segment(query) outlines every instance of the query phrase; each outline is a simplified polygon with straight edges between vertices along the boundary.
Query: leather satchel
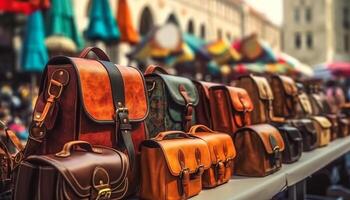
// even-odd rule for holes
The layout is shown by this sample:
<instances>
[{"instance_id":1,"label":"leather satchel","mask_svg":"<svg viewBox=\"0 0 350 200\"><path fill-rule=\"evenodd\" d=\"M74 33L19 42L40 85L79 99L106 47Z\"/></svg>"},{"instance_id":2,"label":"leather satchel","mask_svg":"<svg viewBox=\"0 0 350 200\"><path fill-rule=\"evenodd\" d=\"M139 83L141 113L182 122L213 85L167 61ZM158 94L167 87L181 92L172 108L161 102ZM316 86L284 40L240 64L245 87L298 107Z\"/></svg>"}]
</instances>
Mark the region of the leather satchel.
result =
<instances>
[{"instance_id":1,"label":"leather satchel","mask_svg":"<svg viewBox=\"0 0 350 200\"><path fill-rule=\"evenodd\" d=\"M311 119L305 118L301 119L291 120L287 121L290 122L288 123L295 127L300 131L302 137L302 141L303 145L302 144L303 150L304 151L309 151L313 150L318 147L317 140L317 135L318 135L316 130Z\"/></svg>"},{"instance_id":2,"label":"leather satchel","mask_svg":"<svg viewBox=\"0 0 350 200\"><path fill-rule=\"evenodd\" d=\"M199 97L199 101L197 106L195 107L196 123L204 125L210 128L213 128L212 121L215 120L212 116L210 106L211 97L209 93L210 88L217 85L221 85L222 84L208 82L200 81L193 81L193 82L197 89Z\"/></svg>"},{"instance_id":3,"label":"leather satchel","mask_svg":"<svg viewBox=\"0 0 350 200\"><path fill-rule=\"evenodd\" d=\"M116 65L110 62L109 58L101 49L94 47L88 47L82 51L79 57L70 57L60 56L52 58L48 63L45 69L39 91L39 95L34 109L32 125L30 129L30 137L24 151L24 157L31 155L42 155L55 153L62 149L63 145L72 140L82 140L87 141L94 145L102 145L115 148L126 152L130 160L130 180L137 176L138 169L136 160L138 147L141 142L147 138L144 121L148 113L148 103L145 80L142 74L138 69L131 67ZM88 59L89 52L95 53L98 59ZM134 185L129 187L131 190L136 189L136 179L129 184Z\"/></svg>"},{"instance_id":4,"label":"leather satchel","mask_svg":"<svg viewBox=\"0 0 350 200\"><path fill-rule=\"evenodd\" d=\"M235 161L234 168L237 175L260 177L268 175L273 173L277 171L281 168L282 164L282 153L285 149L285 145L282 137L279 132L275 127L268 124L259 124L257 125L247 126L238 130L233 137L235 146L237 150L237 155Z\"/></svg>"},{"instance_id":5,"label":"leather satchel","mask_svg":"<svg viewBox=\"0 0 350 200\"><path fill-rule=\"evenodd\" d=\"M199 139L181 131L169 131L167 132L161 132L153 139L144 141L141 146L141 161L142 165L141 170L141 181L140 198L149 200L184 199L197 195L202 189L202 174L211 167L211 158L207 143L203 140Z\"/></svg>"},{"instance_id":6,"label":"leather satchel","mask_svg":"<svg viewBox=\"0 0 350 200\"><path fill-rule=\"evenodd\" d=\"M128 189L128 181L127 176L129 165L128 159L125 154L111 148L99 146L91 146L88 142L80 141L72 141L65 144L62 150L56 154L38 155L32 155L25 159L19 166L18 173L18 178L15 184L14 200L43 199L57 200L70 199L123 199Z\"/></svg>"},{"instance_id":7,"label":"leather satchel","mask_svg":"<svg viewBox=\"0 0 350 200\"><path fill-rule=\"evenodd\" d=\"M193 125L189 131L189 134L200 139L204 140L207 144L209 148L211 161L211 167L207 170L205 170L202 176L202 183L203 187L207 188L211 188L228 182L231 177L233 173L233 165L234 159L236 155L236 151L231 137L228 134L214 131L203 125Z\"/></svg>"},{"instance_id":8,"label":"leather satchel","mask_svg":"<svg viewBox=\"0 0 350 200\"><path fill-rule=\"evenodd\" d=\"M285 149L282 153L282 162L285 163L292 163L297 161L301 157L303 149L303 145L302 141L303 139L299 130L296 128L287 124L284 125L280 126L279 125L278 129L283 139L285 145Z\"/></svg>"},{"instance_id":9,"label":"leather satchel","mask_svg":"<svg viewBox=\"0 0 350 200\"><path fill-rule=\"evenodd\" d=\"M194 107L198 105L199 99L198 92L195 86L190 79L187 78L170 75L161 67L151 65L146 70L144 74L146 79L149 99L150 103L150 111L146 121L149 135L151 139L156 136L159 132L173 130L188 131L192 124L196 124Z\"/></svg>"},{"instance_id":10,"label":"leather satchel","mask_svg":"<svg viewBox=\"0 0 350 200\"><path fill-rule=\"evenodd\" d=\"M284 117L288 119L297 117L296 116L296 107L297 101L298 89L294 81L294 80L287 76L279 75L273 75L270 79L270 83L272 90L274 98L273 101L273 105L274 115L280 117Z\"/></svg>"},{"instance_id":11,"label":"leather satchel","mask_svg":"<svg viewBox=\"0 0 350 200\"><path fill-rule=\"evenodd\" d=\"M318 147L322 147L328 145L329 141L330 143L331 135L331 128L332 124L331 123L327 118L318 116L312 116L311 119L313 120L314 126L317 132L317 143Z\"/></svg>"},{"instance_id":12,"label":"leather satchel","mask_svg":"<svg viewBox=\"0 0 350 200\"><path fill-rule=\"evenodd\" d=\"M209 89L210 103L210 107L212 115L211 117L213 121L212 126L213 130L229 133L229 134L233 135L236 130L247 125L251 125L251 113L253 110L253 104L246 90L237 87L223 86L213 86Z\"/></svg>"}]
</instances>

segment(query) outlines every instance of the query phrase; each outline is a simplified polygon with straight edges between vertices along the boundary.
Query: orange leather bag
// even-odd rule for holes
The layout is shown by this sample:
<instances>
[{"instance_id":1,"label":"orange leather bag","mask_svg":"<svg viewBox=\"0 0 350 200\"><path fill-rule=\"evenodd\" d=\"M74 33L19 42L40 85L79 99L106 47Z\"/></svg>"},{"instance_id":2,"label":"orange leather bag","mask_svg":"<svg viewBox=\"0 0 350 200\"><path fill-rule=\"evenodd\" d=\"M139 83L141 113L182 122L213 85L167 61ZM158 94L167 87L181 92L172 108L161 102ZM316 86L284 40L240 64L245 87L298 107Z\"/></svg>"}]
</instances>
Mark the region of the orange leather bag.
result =
<instances>
[{"instance_id":1,"label":"orange leather bag","mask_svg":"<svg viewBox=\"0 0 350 200\"><path fill-rule=\"evenodd\" d=\"M223 86L214 86L209 89L210 103L211 114L213 129L219 131L228 133L232 135L237 129L247 125L251 125L251 113L253 110L253 104L246 90L237 87Z\"/></svg>"},{"instance_id":2,"label":"orange leather bag","mask_svg":"<svg viewBox=\"0 0 350 200\"><path fill-rule=\"evenodd\" d=\"M141 179L140 198L149 200L184 199L197 195L202 189L202 176L204 172L210 168L211 164L210 154L207 143L203 140L199 139L181 131L160 132L154 139L144 141L141 145Z\"/></svg>"},{"instance_id":3,"label":"orange leather bag","mask_svg":"<svg viewBox=\"0 0 350 200\"><path fill-rule=\"evenodd\" d=\"M189 134L193 136L201 139L206 142L209 148L211 161L211 167L207 170L205 170L202 179L202 183L203 187L207 188L211 188L228 182L232 175L233 171L233 165L234 159L236 155L236 151L231 137L228 134L214 131L203 125L195 125L190 128Z\"/></svg>"},{"instance_id":4,"label":"orange leather bag","mask_svg":"<svg viewBox=\"0 0 350 200\"><path fill-rule=\"evenodd\" d=\"M265 176L271 174L275 172L281 168L282 160L282 153L285 149L285 145L281 136L278 130L274 127L268 124L261 124L255 125L247 126L238 130L234 135L234 143L237 150L237 154L234 165L236 175L251 176L258 177Z\"/></svg>"}]
</instances>

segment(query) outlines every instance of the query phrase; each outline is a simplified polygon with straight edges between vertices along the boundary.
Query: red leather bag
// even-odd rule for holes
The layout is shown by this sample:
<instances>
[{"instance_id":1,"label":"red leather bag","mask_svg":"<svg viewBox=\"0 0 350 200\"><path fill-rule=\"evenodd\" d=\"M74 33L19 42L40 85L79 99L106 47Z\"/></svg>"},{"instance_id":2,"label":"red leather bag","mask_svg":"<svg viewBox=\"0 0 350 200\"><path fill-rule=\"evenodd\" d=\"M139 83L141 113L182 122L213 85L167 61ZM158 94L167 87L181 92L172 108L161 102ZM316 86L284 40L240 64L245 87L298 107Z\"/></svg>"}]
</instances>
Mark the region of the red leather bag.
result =
<instances>
[{"instance_id":1,"label":"red leather bag","mask_svg":"<svg viewBox=\"0 0 350 200\"><path fill-rule=\"evenodd\" d=\"M68 142L74 140L81 140L86 141L94 145L102 145L115 148L127 152L129 157L131 169L136 173L137 172L136 157L138 153L138 146L147 136L145 131L144 120L148 113L148 103L144 78L141 72L136 68L117 65L111 63L107 55L101 50L95 47L84 49L78 58L60 56L51 59L46 66L39 92L39 96L34 109L33 120L29 140L24 151L24 157L35 154L50 154L58 152ZM88 54L91 52L95 53L98 59L88 59Z\"/></svg>"}]
</instances>

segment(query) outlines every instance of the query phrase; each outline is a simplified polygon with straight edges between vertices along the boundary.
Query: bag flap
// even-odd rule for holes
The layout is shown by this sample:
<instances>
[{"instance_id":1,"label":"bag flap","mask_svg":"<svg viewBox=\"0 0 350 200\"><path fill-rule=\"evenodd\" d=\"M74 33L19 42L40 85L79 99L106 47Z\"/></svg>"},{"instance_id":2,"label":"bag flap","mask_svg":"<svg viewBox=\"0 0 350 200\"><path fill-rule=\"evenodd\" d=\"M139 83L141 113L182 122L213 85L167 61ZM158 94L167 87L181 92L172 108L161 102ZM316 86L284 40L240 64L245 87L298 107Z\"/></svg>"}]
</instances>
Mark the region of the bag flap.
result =
<instances>
[{"instance_id":1,"label":"bag flap","mask_svg":"<svg viewBox=\"0 0 350 200\"><path fill-rule=\"evenodd\" d=\"M259 95L260 98L264 100L273 100L273 94L270 86L266 78L264 77L250 75L249 77L253 80L257 87Z\"/></svg>"},{"instance_id":2,"label":"bag flap","mask_svg":"<svg viewBox=\"0 0 350 200\"><path fill-rule=\"evenodd\" d=\"M74 191L76 195L82 198L90 197L89 196L94 188L97 192L103 186L111 189L112 193L121 187L126 187L123 189L127 190L125 183L127 177L129 165L128 164L126 155L111 148L99 146L94 146L94 149L99 153L92 153L81 150L75 150L71 151L71 155L67 157L59 157L55 155L28 156L27 161L33 164L40 165L51 166L57 169L62 176L67 181L65 185L71 187L70 191Z\"/></svg>"},{"instance_id":3,"label":"bag flap","mask_svg":"<svg viewBox=\"0 0 350 200\"><path fill-rule=\"evenodd\" d=\"M293 79L287 76L279 75L280 76L275 76L277 77L281 80L285 93L290 96L296 96L298 93L298 89Z\"/></svg>"},{"instance_id":4,"label":"bag flap","mask_svg":"<svg viewBox=\"0 0 350 200\"><path fill-rule=\"evenodd\" d=\"M195 84L199 87L197 87L199 91L199 88L203 90L205 95L206 95L206 98L209 98L209 90L211 87L221 85L221 84L209 82L201 81L194 81L194 85Z\"/></svg>"},{"instance_id":5,"label":"bag flap","mask_svg":"<svg viewBox=\"0 0 350 200\"><path fill-rule=\"evenodd\" d=\"M312 116L311 118L319 124L322 128L326 129L331 127L332 125L330 121L325 117L321 116Z\"/></svg>"},{"instance_id":6,"label":"bag flap","mask_svg":"<svg viewBox=\"0 0 350 200\"><path fill-rule=\"evenodd\" d=\"M184 165L184 168L188 168L191 173L195 173L200 165L203 165L205 170L211 167L211 162L209 150L206 142L200 139L196 138L176 138L170 139L160 141L154 140L150 140L147 142L154 142L159 146L162 151L170 172L174 176L179 176L182 170L181 161Z\"/></svg>"},{"instance_id":7,"label":"bag flap","mask_svg":"<svg viewBox=\"0 0 350 200\"><path fill-rule=\"evenodd\" d=\"M282 131L286 133L289 139L296 142L298 141L302 141L302 137L298 129L294 127L288 125L284 125L278 128L278 129L281 133Z\"/></svg>"},{"instance_id":8,"label":"bag flap","mask_svg":"<svg viewBox=\"0 0 350 200\"><path fill-rule=\"evenodd\" d=\"M308 96L304 93L302 93L298 95L298 97L300 105L306 114L311 114L312 112L312 106Z\"/></svg>"},{"instance_id":9,"label":"bag flap","mask_svg":"<svg viewBox=\"0 0 350 200\"><path fill-rule=\"evenodd\" d=\"M222 133L214 131L215 132L205 132L199 131L201 132L192 133L193 137L198 137L206 142L209 148L210 155L212 164L216 164L219 161L224 161L227 159L232 159L236 157L236 152L231 136L226 133Z\"/></svg>"},{"instance_id":10,"label":"bag flap","mask_svg":"<svg viewBox=\"0 0 350 200\"><path fill-rule=\"evenodd\" d=\"M199 101L199 97L198 92L195 86L191 80L187 78L183 77L176 76L164 74L157 74L157 76L161 77L165 84L171 97L174 101L176 103L183 106L187 106L185 100L181 94L179 88L179 87L183 86L188 95L190 103L191 103L195 106L197 105Z\"/></svg>"},{"instance_id":11,"label":"bag flap","mask_svg":"<svg viewBox=\"0 0 350 200\"><path fill-rule=\"evenodd\" d=\"M50 64L65 63L72 63L76 70L80 89L81 100L83 107L87 115L95 122L108 123L114 123L114 118L116 109L113 102L113 96L111 86L111 82L107 71L100 61L90 59L59 57L50 60ZM142 73L137 69L132 67L118 66L114 66L119 70L123 80L122 81L123 85L117 85L117 87L123 87L125 101L125 105L128 109L129 115L129 120L132 122L144 120L148 113L148 103L145 82Z\"/></svg>"},{"instance_id":12,"label":"bag flap","mask_svg":"<svg viewBox=\"0 0 350 200\"><path fill-rule=\"evenodd\" d=\"M237 111L247 111L251 112L253 109L253 104L250 98L250 97L245 89L236 87L226 86L227 90L228 90L233 108Z\"/></svg>"},{"instance_id":13,"label":"bag flap","mask_svg":"<svg viewBox=\"0 0 350 200\"><path fill-rule=\"evenodd\" d=\"M261 140L265 149L268 154L272 154L273 152L273 146L276 145L279 147L279 151L283 151L285 147L285 145L282 137L277 129L273 126L269 124L259 124L255 125L247 126L239 130L250 130L257 134ZM271 144L274 142L276 142L276 144Z\"/></svg>"}]
</instances>

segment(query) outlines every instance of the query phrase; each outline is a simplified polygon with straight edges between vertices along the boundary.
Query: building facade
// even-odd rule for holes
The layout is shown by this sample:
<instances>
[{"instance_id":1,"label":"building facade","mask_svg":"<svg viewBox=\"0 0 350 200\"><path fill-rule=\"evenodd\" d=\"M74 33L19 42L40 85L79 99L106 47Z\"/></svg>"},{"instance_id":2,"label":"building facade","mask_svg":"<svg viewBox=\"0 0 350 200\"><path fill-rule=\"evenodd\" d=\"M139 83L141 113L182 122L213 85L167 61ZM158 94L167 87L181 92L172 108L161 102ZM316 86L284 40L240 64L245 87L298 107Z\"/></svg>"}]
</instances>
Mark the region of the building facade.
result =
<instances>
[{"instance_id":1,"label":"building facade","mask_svg":"<svg viewBox=\"0 0 350 200\"><path fill-rule=\"evenodd\" d=\"M350 61L350 11L350 1L346 0L284 0L284 14L283 37L283 50L287 53L310 65L315 65L320 63L336 61Z\"/></svg>"}]
</instances>

